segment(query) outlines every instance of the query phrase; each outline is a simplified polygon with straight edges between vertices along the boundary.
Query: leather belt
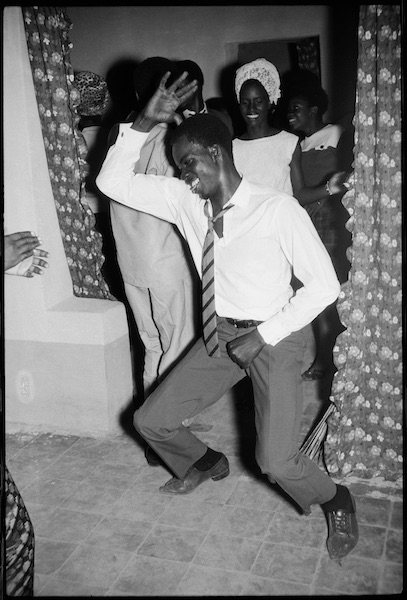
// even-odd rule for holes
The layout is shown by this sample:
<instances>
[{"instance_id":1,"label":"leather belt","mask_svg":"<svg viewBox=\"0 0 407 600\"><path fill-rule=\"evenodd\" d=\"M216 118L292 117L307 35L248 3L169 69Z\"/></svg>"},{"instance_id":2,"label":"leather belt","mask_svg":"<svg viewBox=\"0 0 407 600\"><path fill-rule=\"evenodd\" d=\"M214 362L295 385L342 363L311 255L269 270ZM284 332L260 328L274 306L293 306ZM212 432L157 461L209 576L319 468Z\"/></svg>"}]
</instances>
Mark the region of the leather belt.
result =
<instances>
[{"instance_id":1,"label":"leather belt","mask_svg":"<svg viewBox=\"0 0 407 600\"><path fill-rule=\"evenodd\" d=\"M230 318L224 317L227 322L237 328L244 328L255 327L261 324L264 321L250 320L241 320Z\"/></svg>"}]
</instances>

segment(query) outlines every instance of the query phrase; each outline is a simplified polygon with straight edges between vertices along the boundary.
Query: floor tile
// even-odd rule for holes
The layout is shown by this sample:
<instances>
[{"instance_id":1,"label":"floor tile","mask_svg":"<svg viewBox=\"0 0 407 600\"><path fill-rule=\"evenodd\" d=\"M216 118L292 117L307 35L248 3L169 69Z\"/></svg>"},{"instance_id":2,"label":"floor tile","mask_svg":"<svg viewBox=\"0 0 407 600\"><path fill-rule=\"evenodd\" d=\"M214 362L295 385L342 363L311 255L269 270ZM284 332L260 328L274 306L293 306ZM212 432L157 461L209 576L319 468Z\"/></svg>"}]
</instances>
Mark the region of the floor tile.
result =
<instances>
[{"instance_id":1,"label":"floor tile","mask_svg":"<svg viewBox=\"0 0 407 600\"><path fill-rule=\"evenodd\" d=\"M152 528L152 524L150 523L135 521L119 517L105 516L86 536L83 542L83 545L95 546L108 549L130 552L135 552L150 532Z\"/></svg>"},{"instance_id":2,"label":"floor tile","mask_svg":"<svg viewBox=\"0 0 407 600\"><path fill-rule=\"evenodd\" d=\"M49 575L60 569L77 548L77 544L73 543L50 540L36 536L35 559L35 571L39 574Z\"/></svg>"},{"instance_id":3,"label":"floor tile","mask_svg":"<svg viewBox=\"0 0 407 600\"><path fill-rule=\"evenodd\" d=\"M134 442L130 443L123 443L117 444L108 457L108 462L112 464L120 464L140 466L146 466L146 460L144 454L144 450L138 445Z\"/></svg>"},{"instance_id":4,"label":"floor tile","mask_svg":"<svg viewBox=\"0 0 407 600\"><path fill-rule=\"evenodd\" d=\"M46 523L56 509L56 507L52 507L45 505L33 503L29 502L24 499L25 505L29 514L31 522L32 522L34 529L35 536L39 535L39 531L37 534L37 528L39 528L45 523Z\"/></svg>"},{"instance_id":5,"label":"floor tile","mask_svg":"<svg viewBox=\"0 0 407 600\"><path fill-rule=\"evenodd\" d=\"M10 458L24 447L33 440L37 440L38 434L32 433L17 432L12 434L6 433L5 440L5 445L6 461Z\"/></svg>"},{"instance_id":6,"label":"floor tile","mask_svg":"<svg viewBox=\"0 0 407 600\"><path fill-rule=\"evenodd\" d=\"M137 479L139 479L140 475L144 469L144 467L136 467L132 465L118 465L103 461L87 476L86 481L88 485L102 485L117 488L124 490L132 486Z\"/></svg>"},{"instance_id":7,"label":"floor tile","mask_svg":"<svg viewBox=\"0 0 407 600\"><path fill-rule=\"evenodd\" d=\"M137 554L147 556L183 562L189 562L193 559L207 534L198 530L189 530L157 524L154 527L137 551Z\"/></svg>"},{"instance_id":8,"label":"floor tile","mask_svg":"<svg viewBox=\"0 0 407 600\"><path fill-rule=\"evenodd\" d=\"M163 466L159 466L151 467L145 462L143 466L131 466L138 475L132 486L140 492L155 494L159 494L159 487L163 485L167 480L171 479L173 475Z\"/></svg>"},{"instance_id":9,"label":"floor tile","mask_svg":"<svg viewBox=\"0 0 407 600\"><path fill-rule=\"evenodd\" d=\"M118 493L116 489L111 487L94 485L90 486L85 482L80 482L75 488L73 492L61 504L61 508L68 509L81 512L101 514L107 514L111 512L115 503L118 501L122 492Z\"/></svg>"},{"instance_id":10,"label":"floor tile","mask_svg":"<svg viewBox=\"0 0 407 600\"><path fill-rule=\"evenodd\" d=\"M215 531L224 533L228 535L242 536L248 538L256 538L263 539L266 534L269 525L274 515L270 511L258 510L254 508L240 507L225 505L211 528Z\"/></svg>"},{"instance_id":11,"label":"floor tile","mask_svg":"<svg viewBox=\"0 0 407 600\"><path fill-rule=\"evenodd\" d=\"M353 555L363 557L365 558L380 559L383 555L385 545L386 529L382 527L366 526L368 525L359 524L359 540L357 545L352 554Z\"/></svg>"},{"instance_id":12,"label":"floor tile","mask_svg":"<svg viewBox=\"0 0 407 600\"><path fill-rule=\"evenodd\" d=\"M388 561L399 563L403 562L403 530L395 530L389 529L387 534L385 554Z\"/></svg>"},{"instance_id":13,"label":"floor tile","mask_svg":"<svg viewBox=\"0 0 407 600\"><path fill-rule=\"evenodd\" d=\"M47 583L41 590L39 594L40 597L82 597L80 598L104 596L105 591L104 587L93 586L85 583L73 581L69 581L61 579L56 575L50 579Z\"/></svg>"},{"instance_id":14,"label":"floor tile","mask_svg":"<svg viewBox=\"0 0 407 600\"><path fill-rule=\"evenodd\" d=\"M138 491L136 484L124 492L111 509L111 515L124 517L139 521L153 522L157 520L171 502L173 498L157 493L146 493Z\"/></svg>"},{"instance_id":15,"label":"floor tile","mask_svg":"<svg viewBox=\"0 0 407 600\"><path fill-rule=\"evenodd\" d=\"M247 580L247 573L244 574L226 570L200 566L193 564L188 570L177 587L177 594L180 596L216 596L220 597L225 596L239 596L243 595Z\"/></svg>"},{"instance_id":16,"label":"floor tile","mask_svg":"<svg viewBox=\"0 0 407 600\"><path fill-rule=\"evenodd\" d=\"M403 502L397 501L392 502L392 509L391 516L390 527L396 529L403 529L403 513L404 515L403 506Z\"/></svg>"},{"instance_id":17,"label":"floor tile","mask_svg":"<svg viewBox=\"0 0 407 600\"><path fill-rule=\"evenodd\" d=\"M381 594L402 594L403 588L403 564L385 563L382 578L380 582L378 593Z\"/></svg>"},{"instance_id":18,"label":"floor tile","mask_svg":"<svg viewBox=\"0 0 407 600\"><path fill-rule=\"evenodd\" d=\"M106 589L113 583L124 568L125 568L131 557L131 553L95 546L91 547L83 545L77 548L71 555L59 571L59 578L73 581L77 584L96 586Z\"/></svg>"},{"instance_id":19,"label":"floor tile","mask_svg":"<svg viewBox=\"0 0 407 600\"><path fill-rule=\"evenodd\" d=\"M44 472L44 471L58 460L56 456L52 456L42 453L35 457L20 457L20 453L24 451L24 449L14 457L7 461L7 466L14 478L14 473L23 473L37 476Z\"/></svg>"},{"instance_id":20,"label":"floor tile","mask_svg":"<svg viewBox=\"0 0 407 600\"><path fill-rule=\"evenodd\" d=\"M136 555L132 557L128 564L112 585L110 592L113 595L118 593L144 597L149 596L175 596L179 594L176 591L178 585L188 568L188 564L184 562L176 562L171 560L159 559L153 557Z\"/></svg>"},{"instance_id":21,"label":"floor tile","mask_svg":"<svg viewBox=\"0 0 407 600\"><path fill-rule=\"evenodd\" d=\"M366 595L370 594L374 595L378 593L379 565L377 561L371 561L356 557L352 554L342 560L340 564L332 560L327 557L323 557L317 578L315 583L316 587L331 589L349 595Z\"/></svg>"},{"instance_id":22,"label":"floor tile","mask_svg":"<svg viewBox=\"0 0 407 600\"><path fill-rule=\"evenodd\" d=\"M299 546L309 546L320 550L325 544L327 536L327 525L325 521L320 519L315 519L305 516L298 516L291 513L287 513L276 511L269 527L269 530L265 538L265 542L276 543L282 543L293 544Z\"/></svg>"},{"instance_id":23,"label":"floor tile","mask_svg":"<svg viewBox=\"0 0 407 600\"><path fill-rule=\"evenodd\" d=\"M374 524L374 525L387 527L390 519L391 505L390 500L384 499L375 499L367 497L356 497L356 508L359 523L365 523L369 525Z\"/></svg>"},{"instance_id":24,"label":"floor tile","mask_svg":"<svg viewBox=\"0 0 407 600\"><path fill-rule=\"evenodd\" d=\"M43 477L45 475L41 475L24 487L24 501L51 506L57 506L70 495L71 495L79 483L73 482L61 479Z\"/></svg>"},{"instance_id":25,"label":"floor tile","mask_svg":"<svg viewBox=\"0 0 407 600\"><path fill-rule=\"evenodd\" d=\"M252 569L253 574L273 579L277 579L305 584L311 584L318 564L320 559L320 552L309 547L298 547L293 545L281 544L264 543Z\"/></svg>"},{"instance_id":26,"label":"floor tile","mask_svg":"<svg viewBox=\"0 0 407 600\"><path fill-rule=\"evenodd\" d=\"M96 514L91 514L59 508L56 508L45 518L35 525L35 535L52 540L56 540L70 542L77 544L84 540L100 521L102 517Z\"/></svg>"},{"instance_id":27,"label":"floor tile","mask_svg":"<svg viewBox=\"0 0 407 600\"><path fill-rule=\"evenodd\" d=\"M21 495L23 491L25 487L25 486L29 484L37 478L37 475L34 473L25 473L17 470L17 474L9 469L9 471L11 474L13 478L14 482L18 489Z\"/></svg>"},{"instance_id":28,"label":"floor tile","mask_svg":"<svg viewBox=\"0 0 407 600\"><path fill-rule=\"evenodd\" d=\"M255 506L256 508L268 511L272 511L276 509L280 502L281 498L272 485L265 479L260 481L249 478L245 479L241 478L238 483L233 493L228 500L227 504L243 506L250 508Z\"/></svg>"},{"instance_id":29,"label":"floor tile","mask_svg":"<svg viewBox=\"0 0 407 600\"><path fill-rule=\"evenodd\" d=\"M73 455L89 459L102 459L108 460L108 457L114 453L120 445L120 443L110 439L86 438L79 438L66 452L67 455Z\"/></svg>"},{"instance_id":30,"label":"floor tile","mask_svg":"<svg viewBox=\"0 0 407 600\"><path fill-rule=\"evenodd\" d=\"M275 596L279 597L284 596L305 596L310 595L310 586L306 584L289 581L285 581L277 579L271 579L255 576L250 576L245 579L245 583L243 589L243 595L248 596Z\"/></svg>"},{"instance_id":31,"label":"floor tile","mask_svg":"<svg viewBox=\"0 0 407 600\"><path fill-rule=\"evenodd\" d=\"M195 529L207 532L214 523L222 510L222 504L202 501L200 499L175 497L158 519L158 523L189 529Z\"/></svg>"},{"instance_id":32,"label":"floor tile","mask_svg":"<svg viewBox=\"0 0 407 600\"><path fill-rule=\"evenodd\" d=\"M65 479L71 481L81 481L88 477L98 466L98 461L84 458L74 455L69 455L65 453L65 454L59 457L50 465L44 471L44 475L48 477L56 477L60 479Z\"/></svg>"},{"instance_id":33,"label":"floor tile","mask_svg":"<svg viewBox=\"0 0 407 600\"><path fill-rule=\"evenodd\" d=\"M228 570L243 571L249 571L253 564L259 551L261 545L261 541L257 539L249 539L241 537L227 535L220 533L214 533L210 532L198 552L194 560L194 564L198 564L209 567L215 567Z\"/></svg>"}]
</instances>

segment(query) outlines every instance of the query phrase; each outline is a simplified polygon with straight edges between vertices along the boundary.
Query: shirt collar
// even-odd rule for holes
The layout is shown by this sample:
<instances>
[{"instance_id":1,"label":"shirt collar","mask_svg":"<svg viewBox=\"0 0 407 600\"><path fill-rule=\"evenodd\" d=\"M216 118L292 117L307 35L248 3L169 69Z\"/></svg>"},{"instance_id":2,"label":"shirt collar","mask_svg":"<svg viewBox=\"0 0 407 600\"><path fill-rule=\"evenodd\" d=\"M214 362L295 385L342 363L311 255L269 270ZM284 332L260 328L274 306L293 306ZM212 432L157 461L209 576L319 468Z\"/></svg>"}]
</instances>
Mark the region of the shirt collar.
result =
<instances>
[{"instance_id":1,"label":"shirt collar","mask_svg":"<svg viewBox=\"0 0 407 600\"><path fill-rule=\"evenodd\" d=\"M227 202L225 206L229 205L229 202L236 206L243 207L247 205L250 199L251 192L250 188L250 184L246 178L242 177L241 181L235 192L228 202Z\"/></svg>"},{"instance_id":2,"label":"shirt collar","mask_svg":"<svg viewBox=\"0 0 407 600\"><path fill-rule=\"evenodd\" d=\"M197 114L207 114L208 112L208 110L205 102L202 110L197 113L196 111L192 111L188 109L183 110L183 115L185 119L186 119Z\"/></svg>"}]
</instances>

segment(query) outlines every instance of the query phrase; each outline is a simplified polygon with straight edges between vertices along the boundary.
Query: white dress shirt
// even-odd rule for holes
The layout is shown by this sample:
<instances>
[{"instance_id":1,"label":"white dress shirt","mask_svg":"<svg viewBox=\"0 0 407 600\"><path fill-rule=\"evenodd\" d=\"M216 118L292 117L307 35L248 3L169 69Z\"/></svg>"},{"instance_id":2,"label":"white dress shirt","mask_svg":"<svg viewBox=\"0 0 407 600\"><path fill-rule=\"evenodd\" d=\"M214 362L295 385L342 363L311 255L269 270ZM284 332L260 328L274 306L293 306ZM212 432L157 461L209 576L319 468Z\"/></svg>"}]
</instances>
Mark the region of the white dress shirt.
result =
<instances>
[{"instance_id":1,"label":"white dress shirt","mask_svg":"<svg viewBox=\"0 0 407 600\"><path fill-rule=\"evenodd\" d=\"M223 217L223 236L220 240L215 234L215 298L217 314L225 317L263 321L257 329L267 344L274 345L291 333L307 325L327 306L338 298L340 287L331 260L307 213L293 197L243 179L229 202L234 205ZM175 224L188 242L197 270L201 273L202 250L207 229L207 219L204 214L204 201L181 180L169 177L135 174L133 169L148 134L131 129L131 124L122 124L115 145L110 148L96 182L101 191L115 201L151 214ZM290 284L293 272L304 285L294 294Z\"/></svg>"}]
</instances>

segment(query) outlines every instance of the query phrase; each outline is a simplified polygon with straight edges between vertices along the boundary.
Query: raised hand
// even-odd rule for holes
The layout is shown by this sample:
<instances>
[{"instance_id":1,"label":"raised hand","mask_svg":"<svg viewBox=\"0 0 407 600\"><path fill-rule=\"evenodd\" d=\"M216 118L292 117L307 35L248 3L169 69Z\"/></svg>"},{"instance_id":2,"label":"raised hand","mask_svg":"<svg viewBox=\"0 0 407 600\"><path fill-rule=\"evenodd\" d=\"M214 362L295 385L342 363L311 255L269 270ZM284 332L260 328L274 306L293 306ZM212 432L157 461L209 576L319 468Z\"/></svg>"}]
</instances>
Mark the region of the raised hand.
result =
<instances>
[{"instance_id":1,"label":"raised hand","mask_svg":"<svg viewBox=\"0 0 407 600\"><path fill-rule=\"evenodd\" d=\"M159 123L169 123L175 121L178 125L182 120L181 116L176 112L177 108L196 92L198 85L196 80L186 84L183 83L189 73L185 72L175 80L173 84L166 88L166 82L172 73L168 72L162 78L158 88L141 113L134 122L132 128L146 131L149 125Z\"/></svg>"}]
</instances>

